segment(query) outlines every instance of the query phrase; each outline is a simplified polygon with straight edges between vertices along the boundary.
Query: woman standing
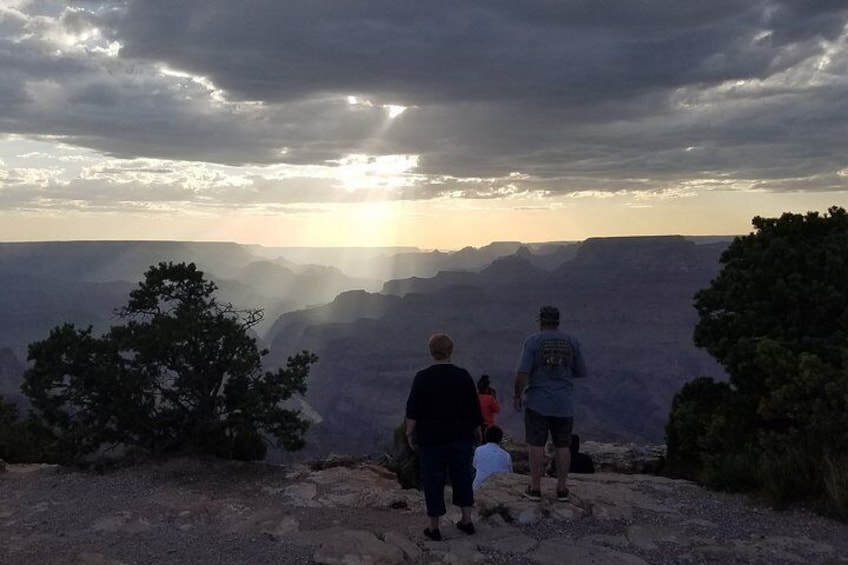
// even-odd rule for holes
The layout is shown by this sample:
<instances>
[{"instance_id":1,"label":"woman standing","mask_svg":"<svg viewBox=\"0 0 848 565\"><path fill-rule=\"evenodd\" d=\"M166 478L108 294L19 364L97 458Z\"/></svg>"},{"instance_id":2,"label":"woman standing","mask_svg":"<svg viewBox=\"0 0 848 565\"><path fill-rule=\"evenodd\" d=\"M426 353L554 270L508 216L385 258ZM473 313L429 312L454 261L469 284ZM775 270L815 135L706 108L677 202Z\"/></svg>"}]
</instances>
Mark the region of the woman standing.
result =
<instances>
[{"instance_id":1,"label":"woman standing","mask_svg":"<svg viewBox=\"0 0 848 565\"><path fill-rule=\"evenodd\" d=\"M491 386L489 375L483 374L480 378L477 383L478 396L483 418L482 434L485 438L486 429L495 425L495 416L499 413L500 409L495 390Z\"/></svg>"},{"instance_id":2,"label":"woman standing","mask_svg":"<svg viewBox=\"0 0 848 565\"><path fill-rule=\"evenodd\" d=\"M446 334L434 334L429 341L429 350L435 364L416 373L407 402L406 411L406 427L407 439L412 449L419 450L422 482L429 523L423 534L435 542L442 539L439 524L440 517L446 513L444 491L448 475L453 489L452 503L461 508L461 519L456 524L459 529L468 535L476 533L471 517L474 500L472 485L472 458L475 444L480 442L480 427L483 421L474 381L468 371L451 363L453 342Z\"/></svg>"}]
</instances>

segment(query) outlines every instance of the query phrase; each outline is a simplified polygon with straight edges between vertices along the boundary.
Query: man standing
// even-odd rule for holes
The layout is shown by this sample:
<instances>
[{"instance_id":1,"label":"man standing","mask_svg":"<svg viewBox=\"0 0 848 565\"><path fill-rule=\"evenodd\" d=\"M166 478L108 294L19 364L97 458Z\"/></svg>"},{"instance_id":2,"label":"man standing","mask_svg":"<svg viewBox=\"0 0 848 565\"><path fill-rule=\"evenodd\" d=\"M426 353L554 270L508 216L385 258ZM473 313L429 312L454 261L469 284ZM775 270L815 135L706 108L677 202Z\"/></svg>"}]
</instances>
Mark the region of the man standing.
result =
<instances>
[{"instance_id":1,"label":"man standing","mask_svg":"<svg viewBox=\"0 0 848 565\"><path fill-rule=\"evenodd\" d=\"M578 341L573 337L559 330L560 314L558 308L551 306L542 306L538 317L539 331L529 336L524 343L516 374L514 403L516 410L524 409L525 433L528 446L531 482L523 495L532 500L541 500L541 480L543 472L545 446L549 433L554 446L558 483L556 495L560 502L568 499L567 477L570 461L570 444L574 409L573 402L574 392L573 379L586 377L586 368Z\"/></svg>"}]
</instances>

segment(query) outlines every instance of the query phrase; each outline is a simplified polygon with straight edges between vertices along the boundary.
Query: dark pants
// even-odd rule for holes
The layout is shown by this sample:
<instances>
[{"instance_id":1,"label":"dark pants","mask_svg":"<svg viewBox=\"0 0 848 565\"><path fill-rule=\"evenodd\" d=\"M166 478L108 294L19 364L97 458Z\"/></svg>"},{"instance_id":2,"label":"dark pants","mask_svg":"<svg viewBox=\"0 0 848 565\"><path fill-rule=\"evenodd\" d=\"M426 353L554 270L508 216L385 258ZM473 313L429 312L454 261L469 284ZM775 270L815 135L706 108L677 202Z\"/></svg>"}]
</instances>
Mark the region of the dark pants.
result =
<instances>
[{"instance_id":1,"label":"dark pants","mask_svg":"<svg viewBox=\"0 0 848 565\"><path fill-rule=\"evenodd\" d=\"M424 492L428 516L435 517L444 515L446 511L444 496L444 490L447 478L449 475L453 490L452 503L457 506L464 507L472 506L474 502L472 486L473 479L472 472L472 464L474 447L472 441L457 441L448 443L430 446L421 446L419 451L420 456L422 487Z\"/></svg>"}]
</instances>

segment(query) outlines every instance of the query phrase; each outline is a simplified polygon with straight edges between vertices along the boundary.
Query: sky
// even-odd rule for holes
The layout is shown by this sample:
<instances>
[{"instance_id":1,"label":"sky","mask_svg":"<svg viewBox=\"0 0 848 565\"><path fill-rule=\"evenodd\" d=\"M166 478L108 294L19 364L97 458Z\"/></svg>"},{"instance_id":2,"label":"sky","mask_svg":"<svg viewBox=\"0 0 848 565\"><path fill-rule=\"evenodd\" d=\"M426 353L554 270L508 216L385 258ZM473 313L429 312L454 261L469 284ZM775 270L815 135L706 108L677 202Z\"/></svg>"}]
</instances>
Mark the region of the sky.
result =
<instances>
[{"instance_id":1,"label":"sky","mask_svg":"<svg viewBox=\"0 0 848 565\"><path fill-rule=\"evenodd\" d=\"M411 246L452 249L498 241L574 241L591 237L662 234L717 235L750 233L752 218L848 206L848 8L846 0L308 0L0 0L0 241L132 239L226 241L277 246Z\"/></svg>"}]
</instances>

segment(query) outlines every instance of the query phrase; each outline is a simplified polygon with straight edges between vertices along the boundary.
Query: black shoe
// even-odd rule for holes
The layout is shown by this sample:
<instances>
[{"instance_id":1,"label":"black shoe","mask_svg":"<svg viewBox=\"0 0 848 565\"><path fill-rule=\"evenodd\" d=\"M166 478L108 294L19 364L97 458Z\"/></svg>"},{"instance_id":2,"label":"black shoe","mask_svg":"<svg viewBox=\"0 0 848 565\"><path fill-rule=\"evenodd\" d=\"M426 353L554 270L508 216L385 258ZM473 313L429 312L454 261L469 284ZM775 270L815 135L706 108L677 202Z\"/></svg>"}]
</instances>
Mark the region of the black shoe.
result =
<instances>
[{"instance_id":1,"label":"black shoe","mask_svg":"<svg viewBox=\"0 0 848 565\"><path fill-rule=\"evenodd\" d=\"M528 486L525 491L522 492L523 496L531 500L536 501L541 501L541 490L535 490Z\"/></svg>"},{"instance_id":2,"label":"black shoe","mask_svg":"<svg viewBox=\"0 0 848 565\"><path fill-rule=\"evenodd\" d=\"M432 530L426 527L423 532L425 536L431 540L436 541L441 541L442 537L439 529L437 528Z\"/></svg>"},{"instance_id":3,"label":"black shoe","mask_svg":"<svg viewBox=\"0 0 848 565\"><path fill-rule=\"evenodd\" d=\"M568 501L569 497L569 490L570 489L566 488L563 490L557 490L557 500L561 502L565 502Z\"/></svg>"},{"instance_id":4,"label":"black shoe","mask_svg":"<svg viewBox=\"0 0 848 565\"><path fill-rule=\"evenodd\" d=\"M474 526L473 522L463 523L461 520L456 523L457 528L463 532L468 535L472 535L476 533L476 530Z\"/></svg>"}]
</instances>

